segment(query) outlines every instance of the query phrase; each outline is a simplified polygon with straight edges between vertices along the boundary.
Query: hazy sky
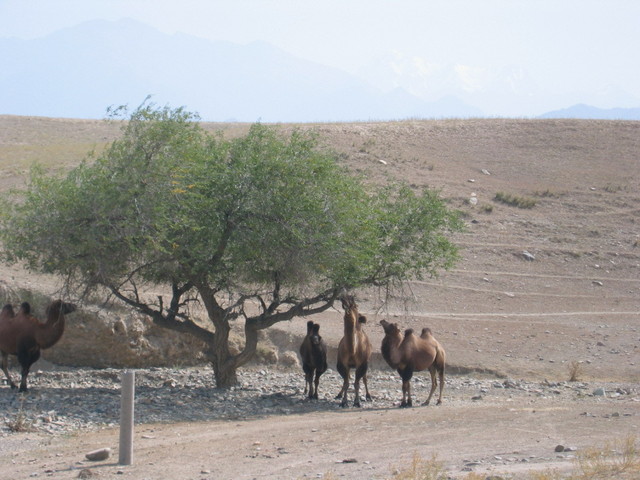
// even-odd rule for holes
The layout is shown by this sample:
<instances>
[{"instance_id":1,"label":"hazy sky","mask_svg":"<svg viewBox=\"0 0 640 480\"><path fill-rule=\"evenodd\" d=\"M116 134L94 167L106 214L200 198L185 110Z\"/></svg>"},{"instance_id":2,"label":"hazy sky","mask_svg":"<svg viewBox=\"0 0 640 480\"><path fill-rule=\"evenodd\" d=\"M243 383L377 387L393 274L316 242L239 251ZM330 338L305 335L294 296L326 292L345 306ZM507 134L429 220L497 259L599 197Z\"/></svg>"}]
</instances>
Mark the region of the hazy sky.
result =
<instances>
[{"instance_id":1,"label":"hazy sky","mask_svg":"<svg viewBox=\"0 0 640 480\"><path fill-rule=\"evenodd\" d=\"M491 68L514 66L523 67L542 87L559 91L604 89L614 85L640 98L640 64L638 53L640 42L640 1L628 0L316 0L0 0L0 37L33 38L95 18L116 19L127 17L149 24L166 33L183 32L210 39L242 43L264 40L298 56L351 71L389 50L421 58L432 64L458 64Z\"/></svg>"}]
</instances>

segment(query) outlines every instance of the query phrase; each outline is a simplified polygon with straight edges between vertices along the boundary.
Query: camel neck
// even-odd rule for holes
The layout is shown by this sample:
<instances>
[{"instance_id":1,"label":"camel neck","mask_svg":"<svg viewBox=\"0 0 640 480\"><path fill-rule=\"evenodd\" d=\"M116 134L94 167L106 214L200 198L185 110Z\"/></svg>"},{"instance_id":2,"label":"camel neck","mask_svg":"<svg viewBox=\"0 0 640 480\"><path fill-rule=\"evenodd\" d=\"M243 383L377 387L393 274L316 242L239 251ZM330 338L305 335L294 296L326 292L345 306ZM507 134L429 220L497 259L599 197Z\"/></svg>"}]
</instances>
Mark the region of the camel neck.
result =
<instances>
[{"instance_id":1,"label":"camel neck","mask_svg":"<svg viewBox=\"0 0 640 480\"><path fill-rule=\"evenodd\" d=\"M44 324L40 325L36 333L36 340L41 349L45 349L49 348L59 341L64 332L65 322L64 315L60 312L57 311L49 313L47 320Z\"/></svg>"}]
</instances>

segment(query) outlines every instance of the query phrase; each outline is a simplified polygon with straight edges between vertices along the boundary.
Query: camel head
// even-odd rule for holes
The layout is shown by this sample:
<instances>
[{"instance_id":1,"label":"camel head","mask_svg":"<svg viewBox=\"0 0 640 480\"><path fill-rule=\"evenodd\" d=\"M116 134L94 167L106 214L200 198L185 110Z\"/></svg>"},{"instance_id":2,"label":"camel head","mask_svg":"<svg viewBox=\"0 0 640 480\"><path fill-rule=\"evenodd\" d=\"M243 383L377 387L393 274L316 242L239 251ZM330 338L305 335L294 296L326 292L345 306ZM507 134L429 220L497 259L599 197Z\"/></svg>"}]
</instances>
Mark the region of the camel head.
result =
<instances>
[{"instance_id":1,"label":"camel head","mask_svg":"<svg viewBox=\"0 0 640 480\"><path fill-rule=\"evenodd\" d=\"M310 338L312 345L320 345L322 341L322 337L319 335L319 331L320 325L318 324L313 324L311 333Z\"/></svg>"},{"instance_id":2,"label":"camel head","mask_svg":"<svg viewBox=\"0 0 640 480\"><path fill-rule=\"evenodd\" d=\"M63 315L75 312L77 308L75 304L64 302L61 300L56 300L49 305L46 312L47 316L52 315L58 315L62 314Z\"/></svg>"},{"instance_id":3,"label":"camel head","mask_svg":"<svg viewBox=\"0 0 640 480\"><path fill-rule=\"evenodd\" d=\"M358 307L354 297L353 295L349 295L345 293L340 297L342 306L345 311L346 312L350 312L352 311L357 312Z\"/></svg>"},{"instance_id":4,"label":"camel head","mask_svg":"<svg viewBox=\"0 0 640 480\"><path fill-rule=\"evenodd\" d=\"M382 326L385 333L385 335L394 336L400 336L400 330L397 324L388 322L384 319L379 322L381 326Z\"/></svg>"}]
</instances>

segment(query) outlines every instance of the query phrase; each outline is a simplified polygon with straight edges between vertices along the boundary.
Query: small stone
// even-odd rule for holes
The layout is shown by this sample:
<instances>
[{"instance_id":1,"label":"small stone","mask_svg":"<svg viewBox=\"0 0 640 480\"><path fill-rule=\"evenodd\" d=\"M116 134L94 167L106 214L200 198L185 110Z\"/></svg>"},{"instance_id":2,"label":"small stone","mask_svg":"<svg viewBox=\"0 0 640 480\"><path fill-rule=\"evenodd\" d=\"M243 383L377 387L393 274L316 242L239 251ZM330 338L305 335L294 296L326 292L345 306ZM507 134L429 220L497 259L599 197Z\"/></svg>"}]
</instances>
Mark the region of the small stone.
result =
<instances>
[{"instance_id":1,"label":"small stone","mask_svg":"<svg viewBox=\"0 0 640 480\"><path fill-rule=\"evenodd\" d=\"M77 477L81 479L86 479L92 477L93 475L92 471L89 469L82 469L78 474L78 476Z\"/></svg>"},{"instance_id":2,"label":"small stone","mask_svg":"<svg viewBox=\"0 0 640 480\"><path fill-rule=\"evenodd\" d=\"M604 388L601 387L594 389L593 394L595 396L606 396L606 392Z\"/></svg>"},{"instance_id":3,"label":"small stone","mask_svg":"<svg viewBox=\"0 0 640 480\"><path fill-rule=\"evenodd\" d=\"M90 452L85 455L86 458L91 461L100 461L105 460L109 458L111 453L111 449L109 448L102 448Z\"/></svg>"},{"instance_id":4,"label":"small stone","mask_svg":"<svg viewBox=\"0 0 640 480\"><path fill-rule=\"evenodd\" d=\"M565 447L562 445L557 445L554 450L557 453L563 452L565 451Z\"/></svg>"},{"instance_id":5,"label":"small stone","mask_svg":"<svg viewBox=\"0 0 640 480\"><path fill-rule=\"evenodd\" d=\"M535 260L535 256L526 250L522 252L522 254L523 258L528 261L533 261Z\"/></svg>"}]
</instances>

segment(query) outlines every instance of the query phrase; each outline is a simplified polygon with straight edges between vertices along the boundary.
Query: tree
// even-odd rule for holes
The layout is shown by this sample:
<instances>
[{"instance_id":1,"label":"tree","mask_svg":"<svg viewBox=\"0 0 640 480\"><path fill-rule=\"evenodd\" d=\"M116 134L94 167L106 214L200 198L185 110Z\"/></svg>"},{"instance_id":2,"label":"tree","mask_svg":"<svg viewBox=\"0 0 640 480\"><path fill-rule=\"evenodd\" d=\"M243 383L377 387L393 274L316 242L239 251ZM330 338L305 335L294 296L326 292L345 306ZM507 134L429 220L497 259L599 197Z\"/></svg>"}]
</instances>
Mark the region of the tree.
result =
<instances>
[{"instance_id":1,"label":"tree","mask_svg":"<svg viewBox=\"0 0 640 480\"><path fill-rule=\"evenodd\" d=\"M104 288L119 300L150 317L157 325L201 338L208 346L217 386L226 387L235 384L237 368L249 361L256 349L259 331L285 320L314 314L330 308L342 290L372 285L383 286L429 275L454 264L457 248L447 239L447 234L460 228L460 221L433 192L427 190L418 195L406 186L394 185L369 194L363 181L340 167L331 153L321 148L313 134L296 131L283 137L274 129L256 123L243 138L229 139L203 130L192 112L145 103L129 115L121 137L95 158L90 158L59 179L38 168L32 169L29 181L19 200L6 200L0 233L6 261L24 261L31 270L61 275L78 293ZM229 335L234 322L244 321L244 346L238 354L229 349ZM194 301L205 308L206 320L197 319Z\"/></svg>"}]
</instances>

